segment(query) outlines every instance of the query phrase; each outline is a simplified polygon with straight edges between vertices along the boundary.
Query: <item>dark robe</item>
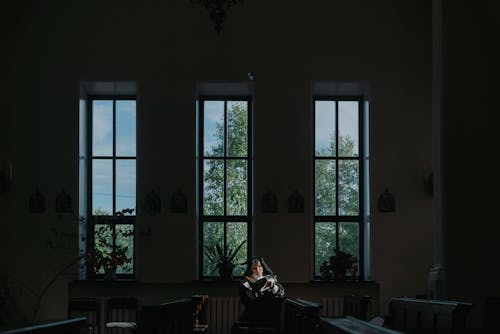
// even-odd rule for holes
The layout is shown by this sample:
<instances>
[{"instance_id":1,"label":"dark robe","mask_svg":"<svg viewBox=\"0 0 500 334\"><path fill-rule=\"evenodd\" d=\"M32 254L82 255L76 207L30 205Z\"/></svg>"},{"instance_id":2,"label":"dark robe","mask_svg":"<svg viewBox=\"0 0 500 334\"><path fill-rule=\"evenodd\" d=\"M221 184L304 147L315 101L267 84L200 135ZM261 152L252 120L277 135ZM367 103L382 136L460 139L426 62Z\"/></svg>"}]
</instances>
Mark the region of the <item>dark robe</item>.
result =
<instances>
[{"instance_id":1,"label":"dark robe","mask_svg":"<svg viewBox=\"0 0 500 334\"><path fill-rule=\"evenodd\" d=\"M252 323L268 323L279 324L281 305L285 295L284 288L276 279L273 288L267 290L260 294L254 294L243 284L248 281L245 277L240 284L240 298L245 307L245 310L240 320ZM266 275L268 278L270 275Z\"/></svg>"},{"instance_id":2,"label":"dark robe","mask_svg":"<svg viewBox=\"0 0 500 334\"><path fill-rule=\"evenodd\" d=\"M257 324L266 323L275 326L279 326L280 318L281 305L285 297L285 292L283 287L278 281L276 277L272 271L261 257L253 257L249 262L239 289L240 300L245 305L245 310L240 320L252 324ZM263 268L263 274L268 279L272 277L274 280L274 287L261 293L254 294L245 286L245 282L249 282L248 276L250 278L252 274L251 267L251 260L259 260Z\"/></svg>"}]
</instances>

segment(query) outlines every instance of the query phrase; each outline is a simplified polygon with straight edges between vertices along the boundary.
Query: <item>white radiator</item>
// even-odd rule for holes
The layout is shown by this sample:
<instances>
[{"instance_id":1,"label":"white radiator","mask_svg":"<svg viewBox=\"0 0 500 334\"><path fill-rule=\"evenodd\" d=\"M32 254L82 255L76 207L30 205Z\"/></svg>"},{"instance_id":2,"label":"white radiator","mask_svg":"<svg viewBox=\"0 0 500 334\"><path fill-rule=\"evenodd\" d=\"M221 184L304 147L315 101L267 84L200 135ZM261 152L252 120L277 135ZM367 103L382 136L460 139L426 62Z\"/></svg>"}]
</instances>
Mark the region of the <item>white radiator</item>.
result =
<instances>
[{"instance_id":1,"label":"white radiator","mask_svg":"<svg viewBox=\"0 0 500 334\"><path fill-rule=\"evenodd\" d=\"M210 296L206 308L206 315L208 326L208 334L231 334L231 328L234 322L239 319L245 307L241 303L239 297L218 297Z\"/></svg>"},{"instance_id":2,"label":"white radiator","mask_svg":"<svg viewBox=\"0 0 500 334\"><path fill-rule=\"evenodd\" d=\"M320 314L325 317L337 317L344 316L344 297L342 296L339 296L335 297L322 297L321 302L322 308Z\"/></svg>"}]
</instances>

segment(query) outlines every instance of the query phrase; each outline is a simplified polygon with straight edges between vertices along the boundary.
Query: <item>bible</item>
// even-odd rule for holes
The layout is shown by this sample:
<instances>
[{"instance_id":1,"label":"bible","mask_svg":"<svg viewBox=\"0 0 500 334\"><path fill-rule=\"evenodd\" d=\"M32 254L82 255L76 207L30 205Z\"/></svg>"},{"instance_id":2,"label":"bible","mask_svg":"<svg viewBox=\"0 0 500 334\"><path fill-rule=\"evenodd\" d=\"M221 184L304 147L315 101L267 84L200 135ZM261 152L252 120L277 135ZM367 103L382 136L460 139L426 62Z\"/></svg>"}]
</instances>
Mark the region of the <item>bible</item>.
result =
<instances>
[{"instance_id":1,"label":"bible","mask_svg":"<svg viewBox=\"0 0 500 334\"><path fill-rule=\"evenodd\" d=\"M267 276L263 276L261 277L262 278L256 279L250 276L245 276L246 280L247 281L242 284L256 297L258 297L262 295L267 291L271 289L271 287L276 280L276 277L273 275L269 275Z\"/></svg>"}]
</instances>

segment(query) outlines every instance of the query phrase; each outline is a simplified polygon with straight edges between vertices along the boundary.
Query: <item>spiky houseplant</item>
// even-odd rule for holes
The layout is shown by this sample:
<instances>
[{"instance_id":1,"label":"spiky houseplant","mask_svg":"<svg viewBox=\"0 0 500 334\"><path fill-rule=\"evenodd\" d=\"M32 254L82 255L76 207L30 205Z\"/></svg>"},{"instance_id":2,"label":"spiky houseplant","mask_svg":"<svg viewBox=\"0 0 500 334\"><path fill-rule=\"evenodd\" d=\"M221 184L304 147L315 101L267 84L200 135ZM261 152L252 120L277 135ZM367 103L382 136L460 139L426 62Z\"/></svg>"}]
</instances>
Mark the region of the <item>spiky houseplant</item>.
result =
<instances>
[{"instance_id":1,"label":"spiky houseplant","mask_svg":"<svg viewBox=\"0 0 500 334\"><path fill-rule=\"evenodd\" d=\"M215 264L214 268L212 269L212 273L218 269L220 276L223 280L231 280L233 270L236 265L234 262L236 256L241 248L246 242L244 239L237 247L233 249L229 247L225 247L218 243L214 245L204 247L207 258Z\"/></svg>"}]
</instances>

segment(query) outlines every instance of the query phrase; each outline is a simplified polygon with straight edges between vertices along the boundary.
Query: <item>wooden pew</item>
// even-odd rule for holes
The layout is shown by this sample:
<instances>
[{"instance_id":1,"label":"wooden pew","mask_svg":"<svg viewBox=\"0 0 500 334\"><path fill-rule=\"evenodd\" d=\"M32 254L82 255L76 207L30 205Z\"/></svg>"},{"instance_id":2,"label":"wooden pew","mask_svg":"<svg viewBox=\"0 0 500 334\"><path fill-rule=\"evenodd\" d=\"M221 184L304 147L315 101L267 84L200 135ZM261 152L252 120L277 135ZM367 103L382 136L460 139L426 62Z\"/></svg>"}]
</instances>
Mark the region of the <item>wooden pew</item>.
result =
<instances>
[{"instance_id":1,"label":"wooden pew","mask_svg":"<svg viewBox=\"0 0 500 334\"><path fill-rule=\"evenodd\" d=\"M390 328L410 334L458 334L466 332L466 317L473 304L460 302L422 299L404 298L392 298L389 304L389 315L387 319L387 324Z\"/></svg>"},{"instance_id":2,"label":"wooden pew","mask_svg":"<svg viewBox=\"0 0 500 334\"><path fill-rule=\"evenodd\" d=\"M143 306L140 311L137 332L140 334L176 334L193 333L193 301L189 298L185 299L168 302L153 306Z\"/></svg>"},{"instance_id":3,"label":"wooden pew","mask_svg":"<svg viewBox=\"0 0 500 334\"><path fill-rule=\"evenodd\" d=\"M316 303L301 299L293 299L287 298L285 302L285 321L284 325L286 334L311 334L318 333L320 328L319 324L320 320L319 314L322 307L321 304Z\"/></svg>"},{"instance_id":4,"label":"wooden pew","mask_svg":"<svg viewBox=\"0 0 500 334\"><path fill-rule=\"evenodd\" d=\"M80 334L81 330L86 331L87 323L87 318L83 317L53 322L41 324L14 329L1 332L3 334L69 334Z\"/></svg>"},{"instance_id":5,"label":"wooden pew","mask_svg":"<svg viewBox=\"0 0 500 334\"><path fill-rule=\"evenodd\" d=\"M332 318L320 317L320 323L322 334L388 334L401 334L401 332L393 330L370 323L353 317L348 316L346 317L336 318Z\"/></svg>"}]
</instances>

